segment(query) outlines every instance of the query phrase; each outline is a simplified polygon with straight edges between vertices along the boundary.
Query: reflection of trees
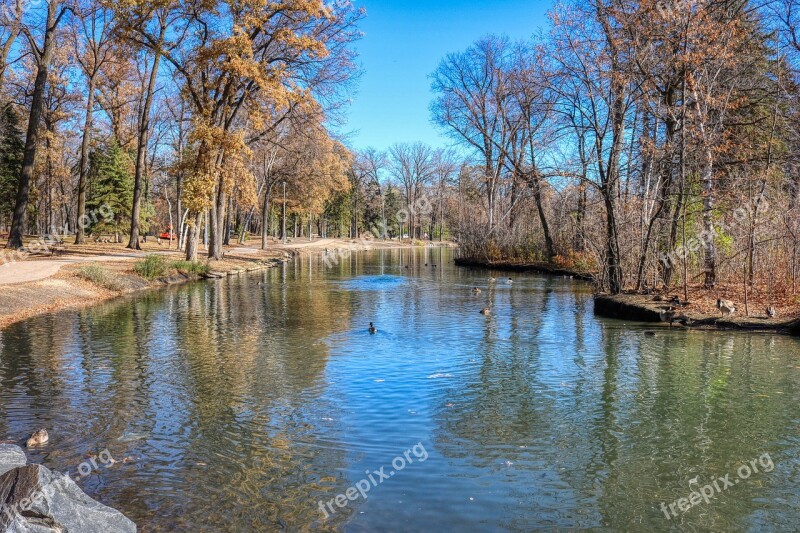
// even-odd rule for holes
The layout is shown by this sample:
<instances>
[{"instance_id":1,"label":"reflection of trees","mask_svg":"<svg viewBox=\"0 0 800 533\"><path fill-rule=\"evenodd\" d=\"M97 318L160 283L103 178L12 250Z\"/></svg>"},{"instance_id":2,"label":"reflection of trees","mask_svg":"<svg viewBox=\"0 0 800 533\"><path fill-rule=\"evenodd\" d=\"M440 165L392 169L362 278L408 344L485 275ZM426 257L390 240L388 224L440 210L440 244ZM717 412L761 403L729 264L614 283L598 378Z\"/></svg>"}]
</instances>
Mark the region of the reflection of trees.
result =
<instances>
[{"instance_id":1,"label":"reflection of trees","mask_svg":"<svg viewBox=\"0 0 800 533\"><path fill-rule=\"evenodd\" d=\"M125 510L139 525L160 529L201 524L196 529L303 527L320 519L317 500L334 496L343 490L341 478L322 479L318 472L341 472L344 452L316 442L320 418L336 407L319 403L329 348L321 340L349 325L352 302L350 295L327 290L318 264L301 263L263 274L268 283L261 286L253 275L225 283L186 286L61 316L58 324L45 317L5 330L0 351L0 428L5 434L23 431L12 427L23 418L56 428L51 465L57 468L74 468L89 453L108 447L117 459L134 458L81 483L93 496Z\"/></svg>"},{"instance_id":2,"label":"reflection of trees","mask_svg":"<svg viewBox=\"0 0 800 533\"><path fill-rule=\"evenodd\" d=\"M469 456L480 465L496 463L500 458L514 460L522 445L529 444L534 436L532 428L549 427L552 418L551 413L555 407L548 390L551 386L541 380L541 352L536 344L530 342L536 334L526 335L524 331L534 332L542 326L542 317L546 315L549 299L546 294L538 309L532 309L528 320L523 322L517 315L495 312L485 323L482 340L475 348L476 357L482 358L477 375L447 390L437 408L436 418L438 423L437 448L446 456ZM489 289L489 299L496 302L499 296L494 289ZM513 305L516 296L512 291L507 296ZM457 398L451 408L443 404Z\"/></svg>"},{"instance_id":3,"label":"reflection of trees","mask_svg":"<svg viewBox=\"0 0 800 533\"><path fill-rule=\"evenodd\" d=\"M606 527L619 530L657 530L666 527L659 505L687 495L694 489L688 482L697 476L704 485L715 475L733 474L742 463L769 451L778 466L782 457L796 458L792 434L799 418L791 406L797 401L799 375L790 361L797 342L789 338L659 330L655 337L644 337L643 330L590 318L591 306L582 295L551 291L549 282L532 301L513 293L515 316L497 315L487 323L483 340L476 348L482 364L436 396L436 450L450 459L452 472L487 476L502 459L515 463L498 478L498 488L520 509L507 515L503 527L526 529L554 523L567 527ZM774 524L768 516L757 513L752 501L780 501L783 481L770 474L760 474L740 484L712 504L685 514L683 524L693 528L733 530Z\"/></svg>"},{"instance_id":4,"label":"reflection of trees","mask_svg":"<svg viewBox=\"0 0 800 533\"><path fill-rule=\"evenodd\" d=\"M0 347L0 438L22 436L40 424L54 430L46 461L57 469L75 468L87 454L107 446L118 459L132 455L137 461L112 468L81 483L96 498L124 509L146 530L213 530L304 529L319 520L318 501L332 498L346 488L347 451L331 444L348 440L335 425L321 427L321 418L343 407L326 393L325 371L330 352L325 340L352 328L353 317L388 311L402 316L414 339L432 339L436 347L422 346L430 354L442 349L443 370L463 356L455 378L430 383L433 411L435 451L447 459L456 478L482 477L495 493L509 496L503 526L524 531L552 523L554 527L603 527L620 530L664 529L665 523L658 506L690 493L689 479L734 473L739 464L769 451L778 468L797 460L798 384L797 341L778 337L661 331L653 338L630 326L593 319L591 297L558 279L540 280L535 290L499 286L476 297L467 290L477 274L464 270L425 270L424 264L443 263L437 250L384 250L342 257L337 265L325 267L320 257L305 257L281 269L217 284L197 284L145 295L88 310L32 320L4 330ZM776 473L758 475L708 506L684 516L687 529L768 529L750 502L785 501L797 484ZM363 273L380 274L385 271L412 277L401 293L370 297L340 288L335 281ZM497 313L468 330L442 328L440 320L460 321L459 309L475 319L483 301L494 305Z\"/></svg>"}]
</instances>

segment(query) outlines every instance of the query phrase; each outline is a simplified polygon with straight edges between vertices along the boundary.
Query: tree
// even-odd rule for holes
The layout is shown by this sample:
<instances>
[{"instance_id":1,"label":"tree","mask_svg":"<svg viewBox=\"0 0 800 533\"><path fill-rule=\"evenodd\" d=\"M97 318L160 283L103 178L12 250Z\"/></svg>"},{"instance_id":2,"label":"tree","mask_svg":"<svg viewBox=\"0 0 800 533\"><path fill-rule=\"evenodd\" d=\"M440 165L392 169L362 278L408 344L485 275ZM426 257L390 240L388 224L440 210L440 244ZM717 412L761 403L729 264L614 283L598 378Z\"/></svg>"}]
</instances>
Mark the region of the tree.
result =
<instances>
[{"instance_id":1,"label":"tree","mask_svg":"<svg viewBox=\"0 0 800 533\"><path fill-rule=\"evenodd\" d=\"M24 11L24 2L21 0L2 0L0 3L0 16L5 17L9 22L0 25L0 95L1 97L8 66L8 60L12 49L21 32L22 28L21 24Z\"/></svg>"},{"instance_id":2,"label":"tree","mask_svg":"<svg viewBox=\"0 0 800 533\"><path fill-rule=\"evenodd\" d=\"M507 66L509 43L505 38L489 37L479 41L464 52L446 56L433 75L432 89L437 95L431 109L435 123L444 128L455 139L477 153L483 165L483 178L487 202L488 228L490 232L494 229L496 216L496 201L508 145L510 132L507 124L501 116L507 94L504 87L503 73Z\"/></svg>"},{"instance_id":3,"label":"tree","mask_svg":"<svg viewBox=\"0 0 800 533\"><path fill-rule=\"evenodd\" d=\"M19 116L12 105L8 103L0 106L0 224L10 219L14 206L14 198L17 188L19 175L22 165L24 149L23 134L21 129Z\"/></svg>"},{"instance_id":4,"label":"tree","mask_svg":"<svg viewBox=\"0 0 800 533\"><path fill-rule=\"evenodd\" d=\"M51 0L46 3L47 13L43 30L43 42L41 48L37 45L36 40L28 27L22 26L21 30L26 36L37 66L35 83L32 98L22 166L19 179L11 228L7 248L18 249L22 247L26 226L26 216L39 138L39 129L44 103L45 92L48 80L49 69L56 49L56 31L68 8L61 5L60 0Z\"/></svg>"},{"instance_id":5,"label":"tree","mask_svg":"<svg viewBox=\"0 0 800 533\"><path fill-rule=\"evenodd\" d=\"M121 235L129 231L134 182L133 173L135 167L130 155L123 150L113 138L110 143L102 149L92 152L90 159L90 170L92 181L87 206L92 212L110 212L114 214L108 219L100 219L89 226L90 232L98 234L108 232L116 235L118 242Z\"/></svg>"},{"instance_id":6,"label":"tree","mask_svg":"<svg viewBox=\"0 0 800 533\"><path fill-rule=\"evenodd\" d=\"M83 221L86 214L86 193L89 170L89 158L94 122L95 94L101 70L109 59L113 42L111 12L95 5L92 2L85 2L76 9L75 24L73 28L73 35L76 59L87 81L85 117L78 167L79 178L78 183L77 223L75 245L84 243L85 234Z\"/></svg>"},{"instance_id":7,"label":"tree","mask_svg":"<svg viewBox=\"0 0 800 533\"><path fill-rule=\"evenodd\" d=\"M423 197L424 188L433 180L436 171L433 148L423 143L413 144L396 144L389 148L389 171L397 181L401 184L406 202L406 213L410 239L421 238L421 225L420 216L430 205L428 199Z\"/></svg>"}]
</instances>

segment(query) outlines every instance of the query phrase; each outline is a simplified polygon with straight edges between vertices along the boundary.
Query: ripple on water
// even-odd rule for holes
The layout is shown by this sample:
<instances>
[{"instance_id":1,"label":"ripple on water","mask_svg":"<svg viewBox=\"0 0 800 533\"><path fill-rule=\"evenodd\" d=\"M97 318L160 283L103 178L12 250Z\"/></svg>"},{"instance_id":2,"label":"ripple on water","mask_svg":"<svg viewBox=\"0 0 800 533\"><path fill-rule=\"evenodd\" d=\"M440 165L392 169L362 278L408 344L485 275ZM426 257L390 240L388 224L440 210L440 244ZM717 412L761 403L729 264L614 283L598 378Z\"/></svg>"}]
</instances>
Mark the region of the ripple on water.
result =
<instances>
[{"instance_id":1,"label":"ripple on water","mask_svg":"<svg viewBox=\"0 0 800 533\"><path fill-rule=\"evenodd\" d=\"M580 284L538 276L515 275L514 285L488 285L489 272L459 270L449 264L449 251L425 250L357 254L332 270L317 262L298 261L256 276L171 289L89 309L30 320L3 331L0 346L0 438L21 441L40 426L51 430L51 443L30 456L60 470L74 469L89 454L108 447L115 458L131 458L81 482L89 494L128 513L144 531L223 531L341 529L346 531L476 529L521 531L559 529L659 530L666 526L658 504L688 495L690 479L726 474L740 462L770 452L777 471L752 478L711 505L681 517L683 528L694 530L798 530L797 499L800 446L796 431L800 393L799 343L790 338L659 330L656 336L645 336L643 327L595 318L588 289ZM318 507L420 443L430 458L410 465L323 524ZM441 264L437 269L404 269L404 265ZM369 321L378 325L378 335L367 333ZM491 305L492 317L477 313Z\"/></svg>"}]
</instances>

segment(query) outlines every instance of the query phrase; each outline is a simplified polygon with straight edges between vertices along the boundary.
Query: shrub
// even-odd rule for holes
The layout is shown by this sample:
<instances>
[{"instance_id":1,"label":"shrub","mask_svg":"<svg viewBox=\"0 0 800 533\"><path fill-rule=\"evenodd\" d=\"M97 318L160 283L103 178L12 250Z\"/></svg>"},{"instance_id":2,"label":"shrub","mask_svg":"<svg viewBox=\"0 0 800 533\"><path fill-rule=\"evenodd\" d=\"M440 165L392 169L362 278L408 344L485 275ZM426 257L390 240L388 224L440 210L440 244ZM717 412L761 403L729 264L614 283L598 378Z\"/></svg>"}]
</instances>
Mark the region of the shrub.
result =
<instances>
[{"instance_id":1,"label":"shrub","mask_svg":"<svg viewBox=\"0 0 800 533\"><path fill-rule=\"evenodd\" d=\"M145 259L134 266L134 271L139 275L149 280L153 280L162 277L166 276L169 270L169 266L166 260L163 256L155 255L148 255Z\"/></svg>"},{"instance_id":2,"label":"shrub","mask_svg":"<svg viewBox=\"0 0 800 533\"><path fill-rule=\"evenodd\" d=\"M106 289L113 291L122 291L126 288L125 284L118 279L110 272L101 266L97 265L86 265L79 270L78 275L84 279L92 282Z\"/></svg>"},{"instance_id":3,"label":"shrub","mask_svg":"<svg viewBox=\"0 0 800 533\"><path fill-rule=\"evenodd\" d=\"M185 275L190 276L200 276L208 273L210 269L207 264L199 262L181 261L172 262L172 268Z\"/></svg>"}]
</instances>

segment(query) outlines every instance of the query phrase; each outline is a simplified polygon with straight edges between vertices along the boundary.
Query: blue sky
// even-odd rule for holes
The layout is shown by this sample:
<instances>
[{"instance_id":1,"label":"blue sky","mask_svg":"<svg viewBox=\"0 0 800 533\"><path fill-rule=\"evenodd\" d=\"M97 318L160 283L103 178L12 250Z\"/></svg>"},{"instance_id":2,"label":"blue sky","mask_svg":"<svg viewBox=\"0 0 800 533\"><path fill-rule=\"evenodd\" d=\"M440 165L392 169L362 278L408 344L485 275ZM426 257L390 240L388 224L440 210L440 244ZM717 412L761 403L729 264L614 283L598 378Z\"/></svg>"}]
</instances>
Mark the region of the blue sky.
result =
<instances>
[{"instance_id":1,"label":"blue sky","mask_svg":"<svg viewBox=\"0 0 800 533\"><path fill-rule=\"evenodd\" d=\"M546 25L545 15L551 4L551 0L404 0L362 0L357 4L366 6L367 16L360 26L366 36L358 43L359 59L364 71L358 83L345 130L352 148L361 149L371 146L384 150L396 142L423 141L435 146L444 146L451 143L430 121L429 105L432 99L429 76L446 54L464 49L481 37L490 34L504 34L514 39L528 38Z\"/></svg>"}]
</instances>

